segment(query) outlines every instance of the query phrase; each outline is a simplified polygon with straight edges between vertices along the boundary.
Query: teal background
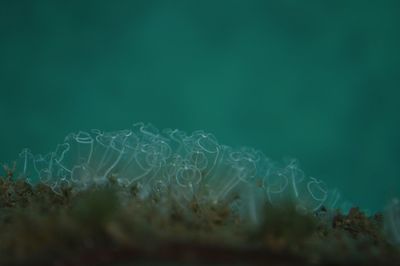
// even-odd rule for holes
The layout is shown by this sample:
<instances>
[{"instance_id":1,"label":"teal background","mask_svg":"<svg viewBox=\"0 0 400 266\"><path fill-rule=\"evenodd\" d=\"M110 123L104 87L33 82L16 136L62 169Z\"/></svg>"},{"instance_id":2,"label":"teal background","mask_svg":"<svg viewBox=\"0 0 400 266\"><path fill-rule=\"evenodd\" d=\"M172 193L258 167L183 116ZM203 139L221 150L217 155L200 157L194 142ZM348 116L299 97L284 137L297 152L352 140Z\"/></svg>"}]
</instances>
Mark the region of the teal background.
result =
<instances>
[{"instance_id":1,"label":"teal background","mask_svg":"<svg viewBox=\"0 0 400 266\"><path fill-rule=\"evenodd\" d=\"M1 0L0 5L0 162L12 161L23 147L30 147L34 152L45 153L53 149L69 132L93 128L108 130L123 129L138 121L153 122L158 128L171 127L189 131L201 129L214 133L221 143L236 146L248 145L258 148L277 161L289 155L298 158L307 174L323 179L332 187L338 187L351 202L372 210L379 209L392 197L400 194L400 121L399 117L400 83L400 1L277 1L227 1L208 0L194 1L33 1Z\"/></svg>"}]
</instances>

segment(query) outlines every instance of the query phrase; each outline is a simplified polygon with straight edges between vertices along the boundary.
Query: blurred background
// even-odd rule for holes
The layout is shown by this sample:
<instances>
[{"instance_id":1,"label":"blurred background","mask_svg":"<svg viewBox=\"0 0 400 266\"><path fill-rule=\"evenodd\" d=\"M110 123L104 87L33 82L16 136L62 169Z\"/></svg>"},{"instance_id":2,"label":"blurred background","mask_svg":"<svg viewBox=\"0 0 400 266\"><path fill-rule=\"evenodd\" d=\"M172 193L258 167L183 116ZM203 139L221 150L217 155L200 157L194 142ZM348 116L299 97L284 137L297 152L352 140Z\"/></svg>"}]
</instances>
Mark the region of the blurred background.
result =
<instances>
[{"instance_id":1,"label":"blurred background","mask_svg":"<svg viewBox=\"0 0 400 266\"><path fill-rule=\"evenodd\" d=\"M233 146L254 146L276 161L289 156L298 158L304 171L309 175L325 180L330 187L338 187L349 201L371 210L381 209L390 197L400 196L400 117L399 113L400 87L400 1L322 1L266 0L136 1L54 1L50 0L34 1L2 0L0 4L0 162L14 160L22 148L28 147L35 153L48 153L70 132L95 128L106 130L124 129L139 121L150 122L161 128L170 127L190 131L201 129L214 133L221 143Z\"/></svg>"}]
</instances>

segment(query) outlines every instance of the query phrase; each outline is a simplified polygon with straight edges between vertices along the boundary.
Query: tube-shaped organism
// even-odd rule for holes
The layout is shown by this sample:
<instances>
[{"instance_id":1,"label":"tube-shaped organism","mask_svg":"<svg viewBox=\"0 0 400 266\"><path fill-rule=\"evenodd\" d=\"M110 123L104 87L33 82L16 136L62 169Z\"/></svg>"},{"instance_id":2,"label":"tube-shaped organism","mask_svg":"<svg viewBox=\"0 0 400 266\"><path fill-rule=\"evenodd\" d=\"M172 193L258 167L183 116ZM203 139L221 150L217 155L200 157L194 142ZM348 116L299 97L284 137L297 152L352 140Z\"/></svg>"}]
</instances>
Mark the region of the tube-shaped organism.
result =
<instances>
[{"instance_id":1,"label":"tube-shaped organism","mask_svg":"<svg viewBox=\"0 0 400 266\"><path fill-rule=\"evenodd\" d=\"M123 186L135 186L141 198L145 198L154 194L158 197L169 195L180 201L205 200L215 203L232 201L232 208L243 216L255 223L260 221L260 214L265 203L275 205L290 201L294 202L297 209L303 212L314 212L323 206L334 209L341 205L340 193L336 190L328 190L324 182L307 176L300 168L297 160L289 160L282 164L274 162L259 151L251 148L233 148L219 143L214 135L201 130L188 134L178 129L167 129L160 131L151 124L137 123L131 129L108 132L98 130L84 131L69 134L53 151L45 155L34 155L28 148L22 151L17 160L17 166L21 177L26 178L31 182L44 182L57 191L60 186L66 183L73 184L75 188L85 189L93 185L100 185L111 177ZM388 227L399 240L398 227L391 224L398 224L398 205L392 203Z\"/></svg>"},{"instance_id":2,"label":"tube-shaped organism","mask_svg":"<svg viewBox=\"0 0 400 266\"><path fill-rule=\"evenodd\" d=\"M400 245L400 203L399 199L395 198L393 199L392 199L388 205L385 210L384 221L384 226L388 239L394 244Z\"/></svg>"}]
</instances>

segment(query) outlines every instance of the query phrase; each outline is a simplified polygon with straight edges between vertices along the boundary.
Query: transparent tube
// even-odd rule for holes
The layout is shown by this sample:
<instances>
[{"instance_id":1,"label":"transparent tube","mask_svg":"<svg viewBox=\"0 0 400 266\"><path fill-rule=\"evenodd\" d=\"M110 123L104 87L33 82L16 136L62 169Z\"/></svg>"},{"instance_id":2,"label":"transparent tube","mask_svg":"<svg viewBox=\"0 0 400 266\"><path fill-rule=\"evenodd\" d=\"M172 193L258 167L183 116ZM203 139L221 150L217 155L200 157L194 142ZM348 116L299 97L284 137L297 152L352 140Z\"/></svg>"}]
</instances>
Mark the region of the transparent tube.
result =
<instances>
[{"instance_id":1,"label":"transparent tube","mask_svg":"<svg viewBox=\"0 0 400 266\"><path fill-rule=\"evenodd\" d=\"M245 216L254 221L258 220L258 215L265 203L276 205L289 201L294 202L297 209L303 212L314 212L323 207L334 209L343 205L340 193L336 190L329 190L324 182L306 175L300 168L297 160L293 159L278 163L271 160L258 150L250 148L233 148L219 143L214 135L201 130L189 134L176 129L159 130L151 124L137 123L131 129L108 132L98 130L84 131L69 134L53 151L45 155L34 155L28 148L22 151L17 160L17 165L20 175L32 182L44 182L55 189L62 184L71 183L82 189L95 185L103 184L111 177L123 186L137 186L141 197L145 198L155 193L160 197L168 191L178 200L185 202L193 200L207 200L216 203L233 200L236 209Z\"/></svg>"}]
</instances>

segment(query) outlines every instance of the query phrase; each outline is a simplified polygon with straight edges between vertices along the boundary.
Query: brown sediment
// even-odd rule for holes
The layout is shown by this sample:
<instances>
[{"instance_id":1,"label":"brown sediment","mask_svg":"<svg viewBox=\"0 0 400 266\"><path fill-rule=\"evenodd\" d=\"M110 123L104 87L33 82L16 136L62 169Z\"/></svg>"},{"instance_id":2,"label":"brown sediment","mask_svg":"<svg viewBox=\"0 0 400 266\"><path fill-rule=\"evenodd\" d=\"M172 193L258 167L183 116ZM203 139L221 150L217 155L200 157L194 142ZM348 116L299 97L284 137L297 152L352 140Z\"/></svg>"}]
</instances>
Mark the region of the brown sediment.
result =
<instances>
[{"instance_id":1,"label":"brown sediment","mask_svg":"<svg viewBox=\"0 0 400 266\"><path fill-rule=\"evenodd\" d=\"M137 196L137 188L119 186L111 177L109 182L103 186L75 192L72 187L65 186L56 192L45 184L32 185L24 180L13 180L12 171L6 171L6 175L0 178L0 265L117 265L153 265L167 263L171 265L346 265L399 265L400 257L398 249L388 243L383 232L382 225L383 216L379 214L368 217L359 209L353 208L346 214L329 212L323 208L315 214L301 214L289 203L280 207L265 206L265 216L261 223L257 225L244 221L228 207L230 202L215 203L193 200L186 203L178 202L172 197L165 195L166 199L162 200L156 195L150 195L145 201Z\"/></svg>"}]
</instances>

